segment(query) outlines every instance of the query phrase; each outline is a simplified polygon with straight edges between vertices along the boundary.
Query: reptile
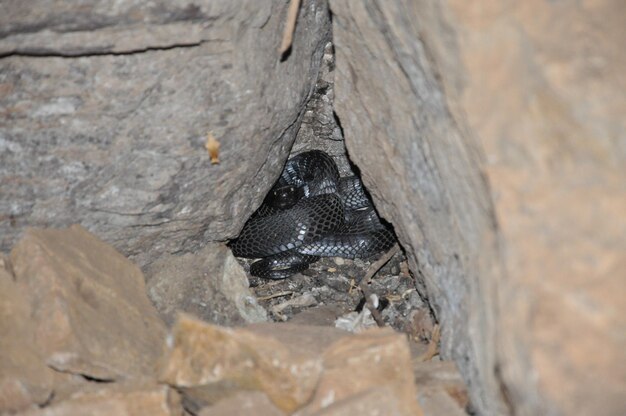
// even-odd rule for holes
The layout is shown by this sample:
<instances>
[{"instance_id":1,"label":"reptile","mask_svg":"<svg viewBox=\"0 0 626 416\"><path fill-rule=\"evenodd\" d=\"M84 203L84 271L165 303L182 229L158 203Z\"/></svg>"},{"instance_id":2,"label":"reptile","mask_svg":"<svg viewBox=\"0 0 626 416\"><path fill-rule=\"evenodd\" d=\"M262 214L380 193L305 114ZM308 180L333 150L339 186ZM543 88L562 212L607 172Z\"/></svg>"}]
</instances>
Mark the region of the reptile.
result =
<instances>
[{"instance_id":1,"label":"reptile","mask_svg":"<svg viewBox=\"0 0 626 416\"><path fill-rule=\"evenodd\" d=\"M366 258L389 249L396 240L391 226L381 221L359 178L355 176L340 177L338 168L331 156L320 150L311 150L296 155L288 160L280 176L257 211L249 218L238 237L229 243L235 256L260 259L250 265L250 273L254 276L273 279L283 279L306 269L321 257Z\"/></svg>"}]
</instances>

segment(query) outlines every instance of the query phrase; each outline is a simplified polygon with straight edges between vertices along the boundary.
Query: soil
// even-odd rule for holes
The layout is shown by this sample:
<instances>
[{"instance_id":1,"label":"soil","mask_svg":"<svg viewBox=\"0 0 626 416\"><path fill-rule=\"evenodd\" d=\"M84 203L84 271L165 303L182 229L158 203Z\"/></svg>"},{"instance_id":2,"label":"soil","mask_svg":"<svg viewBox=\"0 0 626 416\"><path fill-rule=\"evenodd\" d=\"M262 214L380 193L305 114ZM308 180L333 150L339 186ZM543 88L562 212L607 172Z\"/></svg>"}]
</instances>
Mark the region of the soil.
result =
<instances>
[{"instance_id":1,"label":"soil","mask_svg":"<svg viewBox=\"0 0 626 416\"><path fill-rule=\"evenodd\" d=\"M349 320L348 314L362 311L365 299L359 287L359 282L367 272L372 263L381 255L366 259L322 258L307 270L282 280L270 280L251 277L250 283L261 305L267 309L272 319L276 321L289 321L299 315L298 323L319 323L319 313L302 314L306 311L323 310L326 315L326 324L335 324L328 315L343 316ZM369 285L370 291L378 296L380 313L385 325L408 334L411 340L425 344L430 340L433 326L430 310L415 288L413 277L409 273L404 254L399 252L375 274ZM247 271L252 260L240 259ZM374 321L370 319L370 326L375 326Z\"/></svg>"}]
</instances>

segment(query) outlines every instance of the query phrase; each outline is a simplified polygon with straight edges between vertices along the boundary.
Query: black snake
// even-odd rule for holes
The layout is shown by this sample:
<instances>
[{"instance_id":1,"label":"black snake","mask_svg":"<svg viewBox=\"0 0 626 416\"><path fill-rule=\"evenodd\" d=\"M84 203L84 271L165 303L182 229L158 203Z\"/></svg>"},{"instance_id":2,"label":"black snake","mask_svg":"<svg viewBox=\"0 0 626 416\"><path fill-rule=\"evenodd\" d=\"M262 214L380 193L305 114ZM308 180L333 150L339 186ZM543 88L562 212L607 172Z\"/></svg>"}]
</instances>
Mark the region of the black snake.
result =
<instances>
[{"instance_id":1,"label":"black snake","mask_svg":"<svg viewBox=\"0 0 626 416\"><path fill-rule=\"evenodd\" d=\"M252 264L250 270L252 275L265 278L282 279L303 270L323 256L354 258L370 256L390 248L396 242L392 229L381 222L359 179L355 176L341 177L337 166L331 157L323 151L311 150L297 155L289 159L281 175L258 210L248 220L239 236L229 244L234 254L239 257L260 259Z\"/></svg>"}]
</instances>

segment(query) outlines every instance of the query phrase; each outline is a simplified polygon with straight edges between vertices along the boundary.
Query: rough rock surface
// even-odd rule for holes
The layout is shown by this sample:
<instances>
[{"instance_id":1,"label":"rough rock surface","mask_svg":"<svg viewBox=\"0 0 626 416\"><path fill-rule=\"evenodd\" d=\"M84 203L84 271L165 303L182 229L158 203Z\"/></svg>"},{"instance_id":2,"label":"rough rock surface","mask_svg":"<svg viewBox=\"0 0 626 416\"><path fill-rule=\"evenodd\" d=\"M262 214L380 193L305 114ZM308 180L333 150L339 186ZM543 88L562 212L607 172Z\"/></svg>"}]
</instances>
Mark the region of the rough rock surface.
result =
<instances>
[{"instance_id":1,"label":"rough rock surface","mask_svg":"<svg viewBox=\"0 0 626 416\"><path fill-rule=\"evenodd\" d=\"M442 355L454 358L469 386L472 402L479 414L625 414L626 379L625 340L625 223L626 107L623 2L604 0L588 2L417 0L333 1L336 53L336 108L352 159L359 167L380 211L395 226L422 294L427 297L443 328ZM145 266L164 253L178 254L199 249L204 243L234 237L279 173L302 119L304 136L334 141L340 131L328 108L333 94L324 73L309 109L320 114L303 114L329 40L326 1L303 0L291 56L281 63L273 52L280 42L287 2L263 0L210 1L173 0L103 2L84 0L79 7L62 0L3 1L0 26L0 249L7 250L27 225L65 225L78 221ZM84 322L98 322L86 299L92 286L79 278L75 287L55 276L56 265L41 269L33 287L7 282L6 294L27 291L36 319L56 320L85 314L78 321L68 320L80 340L68 350L90 361L76 362L77 355L52 355L51 366L67 371L87 371L91 377L119 377L123 362L101 363L89 340L97 330ZM24 364L24 373L2 385L20 389L17 407L30 399L40 404L50 389L45 369ZM221 141L220 164L211 166L203 145L209 130ZM35 320L34 340L70 333ZM14 351L13 341L31 337L29 327L7 330L16 337L0 343ZM25 311L0 297L4 316L21 316ZM52 343L42 352L24 350L21 360L51 353ZM141 358L129 367L134 377L148 368ZM442 390L436 390L430 403L447 406ZM363 395L376 402L380 390ZM105 290L97 294L112 301Z\"/></svg>"},{"instance_id":2,"label":"rough rock surface","mask_svg":"<svg viewBox=\"0 0 626 416\"><path fill-rule=\"evenodd\" d=\"M182 416L183 410L178 393L165 385L127 386L113 384L93 391L76 393L71 398L40 409L35 409L21 413L22 416L108 416L112 415L121 416L141 416L145 415L164 416Z\"/></svg>"},{"instance_id":3,"label":"rough rock surface","mask_svg":"<svg viewBox=\"0 0 626 416\"><path fill-rule=\"evenodd\" d=\"M442 355L454 358L468 383L473 405L482 414L556 415L561 414L621 414L625 412L626 378L625 342L626 310L623 270L626 264L626 231L623 215L626 210L626 126L623 115L626 111L626 57L623 51L625 3L604 1L582 3L533 1L514 3L503 1L483 2L411 0L350 2L331 1L336 52L336 107L351 158L357 163L381 213L394 224L415 273L438 316L443 330Z\"/></svg>"},{"instance_id":4,"label":"rough rock surface","mask_svg":"<svg viewBox=\"0 0 626 416\"><path fill-rule=\"evenodd\" d=\"M182 314L172 329L171 339L163 361L160 380L180 389L184 389L184 393L196 406L200 407L212 404L242 389L260 390L266 394L278 408L290 412L307 402L312 395L322 368L321 361L318 355L295 349L291 349L277 340L269 336L258 335L244 329L233 330L210 325Z\"/></svg>"},{"instance_id":5,"label":"rough rock surface","mask_svg":"<svg viewBox=\"0 0 626 416\"><path fill-rule=\"evenodd\" d=\"M58 371L83 375L94 379L109 380L154 378L156 361L162 352L162 343L165 336L165 327L146 295L144 279L140 269L110 246L99 240L78 225L64 230L45 230L29 229L12 251L10 258L17 289L28 296L27 308L29 317L23 325L33 325L33 345L43 356L47 365ZM13 325L22 323L9 322Z\"/></svg>"},{"instance_id":6,"label":"rough rock surface","mask_svg":"<svg viewBox=\"0 0 626 416\"><path fill-rule=\"evenodd\" d=\"M413 372L414 372L417 389L417 397L419 404L423 410L425 416L435 416L440 415L459 416L467 414L466 410L469 405L467 388L455 363L450 361L426 361L414 360Z\"/></svg>"},{"instance_id":7,"label":"rough rock surface","mask_svg":"<svg viewBox=\"0 0 626 416\"><path fill-rule=\"evenodd\" d=\"M390 329L375 329L356 335L330 327L269 323L252 325L245 328L229 329L207 324L182 314L173 329L163 361L161 379L183 393L185 406L189 411L210 414L225 414L226 409L232 409L235 395L249 390L263 392L279 410L290 414L295 411L299 415L327 414L340 415L360 414L360 409L370 401L361 398L375 395L378 405L371 408L386 414L411 415L421 414L418 406L410 353L406 338ZM273 414L271 406L267 411Z\"/></svg>"},{"instance_id":8,"label":"rough rock surface","mask_svg":"<svg viewBox=\"0 0 626 416\"><path fill-rule=\"evenodd\" d=\"M180 314L170 336L165 336L164 326L146 296L141 272L118 252L77 225L63 230L29 230L12 251L10 259L0 256L0 365L0 413L25 412L20 414L36 416L73 415L138 415L145 414L182 415L184 411L204 415L254 414L276 416L297 412L301 415L346 415L361 414L420 415L408 338L388 328L369 330L356 336L331 326L258 323L235 329L212 325L185 314ZM420 366L420 381L434 379L434 372ZM223 262L237 264L234 258L223 255ZM441 392L451 383L436 383ZM226 251L223 246L215 245L212 251Z\"/></svg>"},{"instance_id":9,"label":"rough rock surface","mask_svg":"<svg viewBox=\"0 0 626 416\"><path fill-rule=\"evenodd\" d=\"M222 244L210 244L197 252L178 255L164 255L147 267L146 274L149 278L147 284L148 295L167 324L171 325L175 320L177 311L194 315L208 322L221 325L231 326L263 321L267 321L267 313L258 303L250 290L247 276L228 248Z\"/></svg>"},{"instance_id":10,"label":"rough rock surface","mask_svg":"<svg viewBox=\"0 0 626 416\"><path fill-rule=\"evenodd\" d=\"M27 407L33 403L42 404L48 401L52 393L54 375L52 370L46 366L43 355L34 345L35 335L35 325L30 318L30 303L26 294L21 292L8 270L8 262L0 253L0 335L0 390L0 414L18 411Z\"/></svg>"},{"instance_id":11,"label":"rough rock surface","mask_svg":"<svg viewBox=\"0 0 626 416\"><path fill-rule=\"evenodd\" d=\"M459 1L449 2L450 24L458 27L460 60L467 70L464 88L456 93L450 88L450 97L458 98L459 112L465 112L469 126L486 150L485 172L492 187L497 220L504 245L504 274L494 277L498 282L497 349L500 372L506 392L518 415L577 414L612 415L626 413L626 235L626 94L626 55L624 51L626 4L617 0L577 3L523 2L510 8L503 0L487 5L481 14ZM453 79L445 76L445 83L451 87Z\"/></svg>"},{"instance_id":12,"label":"rough rock surface","mask_svg":"<svg viewBox=\"0 0 626 416\"><path fill-rule=\"evenodd\" d=\"M287 414L276 407L264 393L256 391L243 391L218 402L213 406L203 408L198 414L198 416L246 416L250 415L263 416L286 416Z\"/></svg>"},{"instance_id":13,"label":"rough rock surface","mask_svg":"<svg viewBox=\"0 0 626 416\"><path fill-rule=\"evenodd\" d=\"M493 376L494 356L483 342L494 339L493 316L494 301L490 294L495 288L486 266L495 254L493 220L488 189L481 175L475 146L463 137L447 107L445 98L430 66L416 27L408 23L417 17L407 12L419 13L417 7L398 1L337 2L332 2L336 56L335 103L351 158L361 169L362 179L370 191L379 212L394 225L398 237L406 251L411 270L416 274L438 317L443 331L442 354L457 360L473 391L476 404L482 409L488 402L497 403L498 386Z\"/></svg>"},{"instance_id":14,"label":"rough rock surface","mask_svg":"<svg viewBox=\"0 0 626 416\"><path fill-rule=\"evenodd\" d=\"M415 386L409 347L404 335L396 333L392 330L376 328L352 337L345 337L332 344L323 354L323 371L313 397L308 405L296 414L300 416L320 414L326 415L373 414L381 413L392 415L407 415L421 416L422 412L417 403ZM378 398L370 400L365 399L361 404L361 396L368 397L373 394ZM366 404L366 402L379 403L373 407Z\"/></svg>"},{"instance_id":15,"label":"rough rock surface","mask_svg":"<svg viewBox=\"0 0 626 416\"><path fill-rule=\"evenodd\" d=\"M3 3L0 38L1 69L0 76L0 249L7 251L26 225L63 226L78 222L144 266L162 254L199 249L204 242L233 238L277 177L291 147L307 100L317 79L324 48L330 38L330 21L325 0L307 0L302 3L290 58L281 62L276 52L281 39L287 3L283 1L257 0L216 1L190 0L125 1L111 5L92 0L81 2L81 7L62 1L39 0L26 4L17 0ZM220 143L220 165L211 165L204 144L210 130Z\"/></svg>"}]
</instances>

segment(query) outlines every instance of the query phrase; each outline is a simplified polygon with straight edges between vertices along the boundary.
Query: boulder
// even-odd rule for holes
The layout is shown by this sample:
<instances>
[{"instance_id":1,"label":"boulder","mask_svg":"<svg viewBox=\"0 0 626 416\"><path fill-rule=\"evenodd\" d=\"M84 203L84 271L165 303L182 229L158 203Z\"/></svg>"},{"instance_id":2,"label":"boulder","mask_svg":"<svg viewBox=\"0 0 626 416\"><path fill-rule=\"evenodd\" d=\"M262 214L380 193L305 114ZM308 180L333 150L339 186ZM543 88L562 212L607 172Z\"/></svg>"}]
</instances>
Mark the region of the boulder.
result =
<instances>
[{"instance_id":1,"label":"boulder","mask_svg":"<svg viewBox=\"0 0 626 416\"><path fill-rule=\"evenodd\" d=\"M7 323L12 326L32 327L32 345L43 357L45 364L60 372L75 374L102 381L130 379L155 379L156 360L160 357L165 336L165 326L147 297L143 276L139 268L110 246L96 238L79 225L65 229L29 229L11 252L10 260L15 277L15 287L21 294L29 294L22 306L29 313L24 321Z\"/></svg>"},{"instance_id":2,"label":"boulder","mask_svg":"<svg viewBox=\"0 0 626 416\"><path fill-rule=\"evenodd\" d=\"M310 399L316 386L322 367L320 355L291 348L271 336L257 334L248 330L223 328L205 323L182 314L173 328L162 364L160 380L182 390L189 400L198 408L213 404L242 390L257 390L265 393L278 408L286 412L292 412Z\"/></svg>"},{"instance_id":3,"label":"boulder","mask_svg":"<svg viewBox=\"0 0 626 416\"><path fill-rule=\"evenodd\" d=\"M260 414L294 413L299 416L314 415L342 415L359 414L364 407L372 408L366 414L420 415L409 348L406 338L390 329L374 329L356 335L331 327L270 323L254 324L243 328L231 329L208 324L182 314L172 329L162 362L160 379L183 393L185 406L188 411L209 415L232 414L244 411L243 407L258 403ZM251 392L263 393L271 403L257 394Z\"/></svg>"},{"instance_id":4,"label":"boulder","mask_svg":"<svg viewBox=\"0 0 626 416\"><path fill-rule=\"evenodd\" d=\"M34 345L35 337L35 324L30 318L30 301L25 293L21 292L8 269L8 260L0 254L0 335L0 391L0 414L15 412L26 408L32 404L45 404L53 393L54 372L46 366L44 356Z\"/></svg>"},{"instance_id":5,"label":"boulder","mask_svg":"<svg viewBox=\"0 0 626 416\"><path fill-rule=\"evenodd\" d=\"M286 414L275 406L264 393L257 391L243 391L218 402L213 406L203 408L198 414L200 416L247 416L252 414L260 416L285 416Z\"/></svg>"},{"instance_id":6,"label":"boulder","mask_svg":"<svg viewBox=\"0 0 626 416\"><path fill-rule=\"evenodd\" d=\"M317 415L346 415L356 414L373 415L377 414L415 416L422 416L422 411L416 400L416 391L409 347L406 337L388 328L374 328L353 336L340 339L328 347L323 353L323 365L324 369L312 399L306 407L297 413L298 416Z\"/></svg>"},{"instance_id":7,"label":"boulder","mask_svg":"<svg viewBox=\"0 0 626 416\"><path fill-rule=\"evenodd\" d=\"M622 414L626 409L626 342L623 335L626 324L624 269L626 263L625 190L626 95L623 18L626 10L622 2L467 2L455 0L331 1L336 58L335 105L350 156L357 165L380 213L393 223L421 292L434 309L442 327L442 356L454 359L468 384L472 404L480 415Z\"/></svg>"},{"instance_id":8,"label":"boulder","mask_svg":"<svg viewBox=\"0 0 626 416\"><path fill-rule=\"evenodd\" d=\"M15 0L4 5L0 23L0 56L4 56L0 84L0 105L3 122L0 127L0 250L8 251L26 225L63 227L77 222L144 266L166 253L192 252L209 242L235 237L248 217L260 203L282 169L302 119L304 108L317 80L324 49L330 38L330 21L326 0L307 0L302 3L289 59L281 60L278 54L287 7L286 1L258 0L213 1L209 0L157 0L149 3L133 0L111 5L92 0L81 2L80 9L63 1L37 0L26 5ZM210 131L220 144L219 164L212 165L205 144Z\"/></svg>"},{"instance_id":9,"label":"boulder","mask_svg":"<svg viewBox=\"0 0 626 416\"><path fill-rule=\"evenodd\" d=\"M184 312L215 324L231 326L264 321L268 320L266 311L260 306L250 290L247 275L230 250L224 244L211 244L194 253L164 255L146 268L148 295L168 325L172 325L178 312Z\"/></svg>"},{"instance_id":10,"label":"boulder","mask_svg":"<svg viewBox=\"0 0 626 416\"><path fill-rule=\"evenodd\" d=\"M496 230L490 192L481 171L480 146L461 129L448 108L448 104L416 25L409 23L418 20L422 9L408 1L331 1L336 53L335 108L344 132L349 155L360 168L363 179L381 215L393 224L400 242L406 251L408 261L422 295L428 299L442 327L442 355L456 360L473 394L472 399L481 410L489 406L501 410L498 384L493 373L495 357L485 343L495 342L494 314L496 305L493 295L496 282L491 270L497 266Z\"/></svg>"},{"instance_id":11,"label":"boulder","mask_svg":"<svg viewBox=\"0 0 626 416\"><path fill-rule=\"evenodd\" d=\"M22 416L81 416L85 415L98 416L107 416L111 415L122 416L140 416L144 415L165 416L183 416L183 410L178 393L166 386L160 385L122 385L114 384L84 392L77 392L67 399L40 409L34 409L21 413Z\"/></svg>"}]
</instances>

